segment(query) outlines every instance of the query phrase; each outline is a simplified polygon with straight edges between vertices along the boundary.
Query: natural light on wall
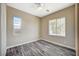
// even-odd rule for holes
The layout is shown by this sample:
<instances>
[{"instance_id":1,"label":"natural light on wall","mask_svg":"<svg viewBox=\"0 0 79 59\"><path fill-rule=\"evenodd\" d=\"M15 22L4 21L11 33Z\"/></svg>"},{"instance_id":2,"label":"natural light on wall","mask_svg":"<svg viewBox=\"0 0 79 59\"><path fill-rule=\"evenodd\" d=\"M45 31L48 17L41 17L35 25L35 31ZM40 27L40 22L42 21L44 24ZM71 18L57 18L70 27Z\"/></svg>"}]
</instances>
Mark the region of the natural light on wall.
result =
<instances>
[{"instance_id":1,"label":"natural light on wall","mask_svg":"<svg viewBox=\"0 0 79 59\"><path fill-rule=\"evenodd\" d=\"M65 36L65 17L60 17L62 18L58 18L51 20L49 20L49 35L50 35L63 36Z\"/></svg>"}]
</instances>

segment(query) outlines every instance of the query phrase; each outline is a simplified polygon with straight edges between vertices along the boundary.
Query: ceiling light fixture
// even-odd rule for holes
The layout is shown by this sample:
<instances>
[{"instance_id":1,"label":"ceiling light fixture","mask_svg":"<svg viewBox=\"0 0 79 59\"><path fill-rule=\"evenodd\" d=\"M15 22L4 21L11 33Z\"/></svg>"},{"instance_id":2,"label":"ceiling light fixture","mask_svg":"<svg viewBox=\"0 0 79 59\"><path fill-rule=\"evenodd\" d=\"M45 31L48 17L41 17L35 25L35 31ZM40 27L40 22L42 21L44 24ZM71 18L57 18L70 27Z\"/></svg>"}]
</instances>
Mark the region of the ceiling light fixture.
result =
<instances>
[{"instance_id":1,"label":"ceiling light fixture","mask_svg":"<svg viewBox=\"0 0 79 59\"><path fill-rule=\"evenodd\" d=\"M45 3L35 3L35 5L38 11L39 10L43 10L43 9L47 12L50 12L50 10L45 8L46 7ZM47 10L45 10L45 9L46 9Z\"/></svg>"},{"instance_id":2,"label":"ceiling light fixture","mask_svg":"<svg viewBox=\"0 0 79 59\"><path fill-rule=\"evenodd\" d=\"M38 10L40 10L44 8L45 4L43 3L35 3L36 6Z\"/></svg>"}]
</instances>

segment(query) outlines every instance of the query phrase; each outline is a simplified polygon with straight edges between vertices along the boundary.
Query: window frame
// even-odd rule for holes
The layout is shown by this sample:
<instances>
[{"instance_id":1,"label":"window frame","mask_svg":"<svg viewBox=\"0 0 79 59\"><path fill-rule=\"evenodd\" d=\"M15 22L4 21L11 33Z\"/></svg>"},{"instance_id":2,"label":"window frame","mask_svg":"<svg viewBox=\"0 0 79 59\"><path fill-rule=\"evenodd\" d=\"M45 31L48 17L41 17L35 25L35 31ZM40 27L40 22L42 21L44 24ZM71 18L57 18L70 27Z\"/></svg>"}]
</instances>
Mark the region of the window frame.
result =
<instances>
[{"instance_id":1,"label":"window frame","mask_svg":"<svg viewBox=\"0 0 79 59\"><path fill-rule=\"evenodd\" d=\"M48 21L48 35L52 36L56 36L65 37L66 35L66 17L61 17L57 18L55 18L53 19ZM57 33L57 19L61 19L61 18L65 18L65 35L57 34L51 34L50 33L49 26L50 28L50 21L55 20L56 19L56 33Z\"/></svg>"}]
</instances>

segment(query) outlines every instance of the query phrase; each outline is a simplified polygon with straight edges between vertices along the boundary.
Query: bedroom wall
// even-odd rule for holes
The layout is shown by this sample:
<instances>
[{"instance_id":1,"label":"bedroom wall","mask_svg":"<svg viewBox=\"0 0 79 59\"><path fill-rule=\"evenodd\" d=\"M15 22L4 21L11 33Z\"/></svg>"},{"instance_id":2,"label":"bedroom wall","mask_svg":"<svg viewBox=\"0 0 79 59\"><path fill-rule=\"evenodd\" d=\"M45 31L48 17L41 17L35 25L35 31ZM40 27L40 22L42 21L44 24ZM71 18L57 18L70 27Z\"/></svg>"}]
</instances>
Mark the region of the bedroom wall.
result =
<instances>
[{"instance_id":1,"label":"bedroom wall","mask_svg":"<svg viewBox=\"0 0 79 59\"><path fill-rule=\"evenodd\" d=\"M0 5L0 56L1 54L1 3Z\"/></svg>"},{"instance_id":2,"label":"bedroom wall","mask_svg":"<svg viewBox=\"0 0 79 59\"><path fill-rule=\"evenodd\" d=\"M42 18L41 19L41 20L40 24L41 22L40 29L41 27L40 33L41 31L40 35L40 39L48 41L52 43L56 44L67 47L73 49L75 49L75 7L73 4L73 6L66 8L62 10L56 12L50 15L46 16ZM48 35L48 24L49 20L54 19L59 17L66 17L66 36L64 37L58 36Z\"/></svg>"},{"instance_id":3,"label":"bedroom wall","mask_svg":"<svg viewBox=\"0 0 79 59\"><path fill-rule=\"evenodd\" d=\"M75 21L76 25L76 32L75 30L76 34L76 43L75 41L76 47L76 55L79 56L79 3L75 4L76 7L75 8L76 16L75 14L76 23Z\"/></svg>"},{"instance_id":4,"label":"bedroom wall","mask_svg":"<svg viewBox=\"0 0 79 59\"><path fill-rule=\"evenodd\" d=\"M7 48L8 48L19 45L24 44L35 41L39 40L39 29L40 19L37 17L24 12L11 7L7 6ZM13 16L17 16L21 17L22 21L22 28L20 33L16 35L14 34L13 33L13 24L12 26L13 20Z\"/></svg>"},{"instance_id":5,"label":"bedroom wall","mask_svg":"<svg viewBox=\"0 0 79 59\"><path fill-rule=\"evenodd\" d=\"M1 42L0 46L1 52L1 56L5 56L6 52L6 4L2 3L1 4L1 14L0 12L1 16L0 17L1 17L0 21L1 21L0 25L1 25L0 31L2 32L0 33L1 35L0 39L1 38L0 42Z\"/></svg>"}]
</instances>

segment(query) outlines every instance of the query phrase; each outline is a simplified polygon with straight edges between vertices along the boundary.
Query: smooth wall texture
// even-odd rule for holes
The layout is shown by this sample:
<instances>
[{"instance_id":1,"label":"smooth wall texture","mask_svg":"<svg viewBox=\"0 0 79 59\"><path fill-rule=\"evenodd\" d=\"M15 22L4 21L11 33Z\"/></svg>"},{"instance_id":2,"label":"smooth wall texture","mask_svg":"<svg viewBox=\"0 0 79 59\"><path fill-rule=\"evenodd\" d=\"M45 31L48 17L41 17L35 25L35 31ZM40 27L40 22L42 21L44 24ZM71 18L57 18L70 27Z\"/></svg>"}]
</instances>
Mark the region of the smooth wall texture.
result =
<instances>
[{"instance_id":1,"label":"smooth wall texture","mask_svg":"<svg viewBox=\"0 0 79 59\"><path fill-rule=\"evenodd\" d=\"M44 40L48 41L52 43L58 44L63 46L67 46L66 47L74 49L75 47L75 7L73 4L73 6L66 8L62 10L56 12L52 14L42 18L40 24L41 22L40 29L41 29L40 32L41 32L40 35L41 33L40 37L43 41ZM59 17L66 17L66 36L64 37L58 36L48 35L48 24L49 20L51 20Z\"/></svg>"},{"instance_id":2,"label":"smooth wall texture","mask_svg":"<svg viewBox=\"0 0 79 59\"><path fill-rule=\"evenodd\" d=\"M40 22L38 21L41 20L37 17L29 14L16 9L11 7L7 6L7 48L19 45L24 44L38 40L39 40L39 26ZM13 16L18 16L22 18L22 28L20 33L13 33Z\"/></svg>"},{"instance_id":3,"label":"smooth wall texture","mask_svg":"<svg viewBox=\"0 0 79 59\"><path fill-rule=\"evenodd\" d=\"M6 4L3 4L2 2L1 7L1 55L4 56L5 56L6 52Z\"/></svg>"},{"instance_id":4,"label":"smooth wall texture","mask_svg":"<svg viewBox=\"0 0 79 59\"><path fill-rule=\"evenodd\" d=\"M0 5L0 56L1 54L1 3Z\"/></svg>"},{"instance_id":5,"label":"smooth wall texture","mask_svg":"<svg viewBox=\"0 0 79 59\"><path fill-rule=\"evenodd\" d=\"M79 2L77 5L77 32L78 30L77 35L77 43L76 41L77 45L77 50L76 48L77 51L76 52L79 57Z\"/></svg>"}]
</instances>

